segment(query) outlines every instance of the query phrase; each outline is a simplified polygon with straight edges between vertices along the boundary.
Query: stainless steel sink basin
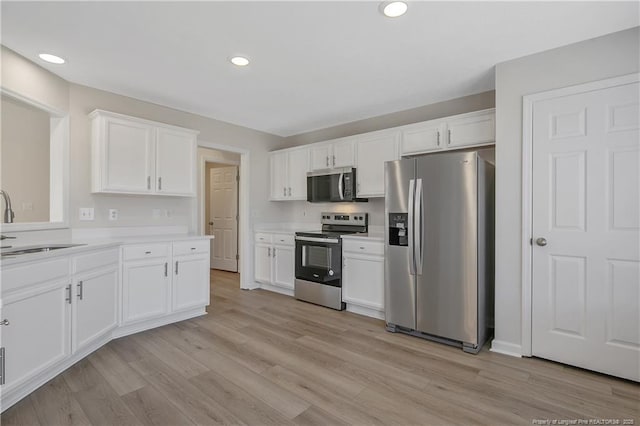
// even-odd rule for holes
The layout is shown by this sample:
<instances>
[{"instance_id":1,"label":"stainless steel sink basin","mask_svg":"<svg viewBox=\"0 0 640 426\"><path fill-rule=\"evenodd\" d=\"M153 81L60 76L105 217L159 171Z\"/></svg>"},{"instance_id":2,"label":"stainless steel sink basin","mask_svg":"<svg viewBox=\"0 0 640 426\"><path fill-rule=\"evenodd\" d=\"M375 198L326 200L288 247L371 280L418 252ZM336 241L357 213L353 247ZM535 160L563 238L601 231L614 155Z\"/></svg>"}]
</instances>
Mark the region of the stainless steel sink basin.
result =
<instances>
[{"instance_id":1,"label":"stainless steel sink basin","mask_svg":"<svg viewBox=\"0 0 640 426\"><path fill-rule=\"evenodd\" d=\"M38 245L18 247L8 250L3 250L0 254L1 257L37 253L43 252L47 252L55 250L68 248L86 245L87 244L48 244L44 245Z\"/></svg>"}]
</instances>

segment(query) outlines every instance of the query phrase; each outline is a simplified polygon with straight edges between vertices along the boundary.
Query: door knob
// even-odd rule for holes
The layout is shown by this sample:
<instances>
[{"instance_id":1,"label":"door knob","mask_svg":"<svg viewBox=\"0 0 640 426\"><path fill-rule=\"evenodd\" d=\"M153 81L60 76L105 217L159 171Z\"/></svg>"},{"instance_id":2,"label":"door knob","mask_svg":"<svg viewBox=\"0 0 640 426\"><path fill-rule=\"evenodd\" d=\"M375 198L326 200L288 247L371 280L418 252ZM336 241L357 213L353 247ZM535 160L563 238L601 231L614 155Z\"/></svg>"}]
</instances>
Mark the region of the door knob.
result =
<instances>
[{"instance_id":1,"label":"door knob","mask_svg":"<svg viewBox=\"0 0 640 426\"><path fill-rule=\"evenodd\" d=\"M540 237L536 239L536 244L539 246L546 246L547 244L547 240L545 238L541 237Z\"/></svg>"},{"instance_id":2,"label":"door knob","mask_svg":"<svg viewBox=\"0 0 640 426\"><path fill-rule=\"evenodd\" d=\"M209 222L209 225L213 226L213 222L211 222L213 221Z\"/></svg>"}]
</instances>

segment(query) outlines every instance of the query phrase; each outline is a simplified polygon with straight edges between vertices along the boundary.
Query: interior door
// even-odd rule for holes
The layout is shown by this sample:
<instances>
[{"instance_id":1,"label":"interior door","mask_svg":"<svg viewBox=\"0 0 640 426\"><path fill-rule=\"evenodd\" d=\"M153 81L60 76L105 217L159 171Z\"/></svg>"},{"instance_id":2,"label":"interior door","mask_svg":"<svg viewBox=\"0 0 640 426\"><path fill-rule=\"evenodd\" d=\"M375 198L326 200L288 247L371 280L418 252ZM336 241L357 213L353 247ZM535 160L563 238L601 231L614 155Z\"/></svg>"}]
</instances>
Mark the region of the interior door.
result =
<instances>
[{"instance_id":1,"label":"interior door","mask_svg":"<svg viewBox=\"0 0 640 426\"><path fill-rule=\"evenodd\" d=\"M640 376L640 188L639 87L638 82L535 102L533 118L533 209L532 354L538 356L638 381Z\"/></svg>"},{"instance_id":2,"label":"interior door","mask_svg":"<svg viewBox=\"0 0 640 426\"><path fill-rule=\"evenodd\" d=\"M211 268L234 272L238 271L237 247L238 215L238 184L237 179L238 171L236 166L210 169L210 197L209 220L210 234L216 236L211 242Z\"/></svg>"}]
</instances>

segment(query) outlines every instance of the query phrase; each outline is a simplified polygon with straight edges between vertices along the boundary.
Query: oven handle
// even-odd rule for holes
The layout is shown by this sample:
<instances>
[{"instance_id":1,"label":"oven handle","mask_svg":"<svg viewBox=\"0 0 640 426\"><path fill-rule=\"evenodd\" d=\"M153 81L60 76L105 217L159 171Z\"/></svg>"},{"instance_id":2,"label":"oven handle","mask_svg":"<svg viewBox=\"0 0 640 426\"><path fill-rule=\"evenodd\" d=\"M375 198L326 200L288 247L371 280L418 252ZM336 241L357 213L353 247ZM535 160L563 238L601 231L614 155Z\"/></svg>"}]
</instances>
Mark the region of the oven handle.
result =
<instances>
[{"instance_id":1,"label":"oven handle","mask_svg":"<svg viewBox=\"0 0 640 426\"><path fill-rule=\"evenodd\" d=\"M341 241L335 238L322 238L314 237L296 236L294 240L301 241L315 242L330 243L337 244Z\"/></svg>"}]
</instances>

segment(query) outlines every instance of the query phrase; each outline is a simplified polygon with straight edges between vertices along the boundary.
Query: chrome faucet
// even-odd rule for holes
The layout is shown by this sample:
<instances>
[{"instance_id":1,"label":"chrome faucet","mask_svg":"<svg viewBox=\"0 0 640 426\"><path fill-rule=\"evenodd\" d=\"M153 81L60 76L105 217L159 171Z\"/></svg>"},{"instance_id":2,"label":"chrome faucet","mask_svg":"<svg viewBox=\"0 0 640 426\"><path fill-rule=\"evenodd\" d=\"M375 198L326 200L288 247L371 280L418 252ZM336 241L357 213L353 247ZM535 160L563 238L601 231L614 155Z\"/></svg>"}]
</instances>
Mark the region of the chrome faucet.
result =
<instances>
[{"instance_id":1,"label":"chrome faucet","mask_svg":"<svg viewBox=\"0 0 640 426\"><path fill-rule=\"evenodd\" d=\"M0 190L0 194L3 198L5 202L5 208L4 212L3 223L13 223L13 220L15 216L13 211L11 207L11 201L9 195L6 191Z\"/></svg>"}]
</instances>

